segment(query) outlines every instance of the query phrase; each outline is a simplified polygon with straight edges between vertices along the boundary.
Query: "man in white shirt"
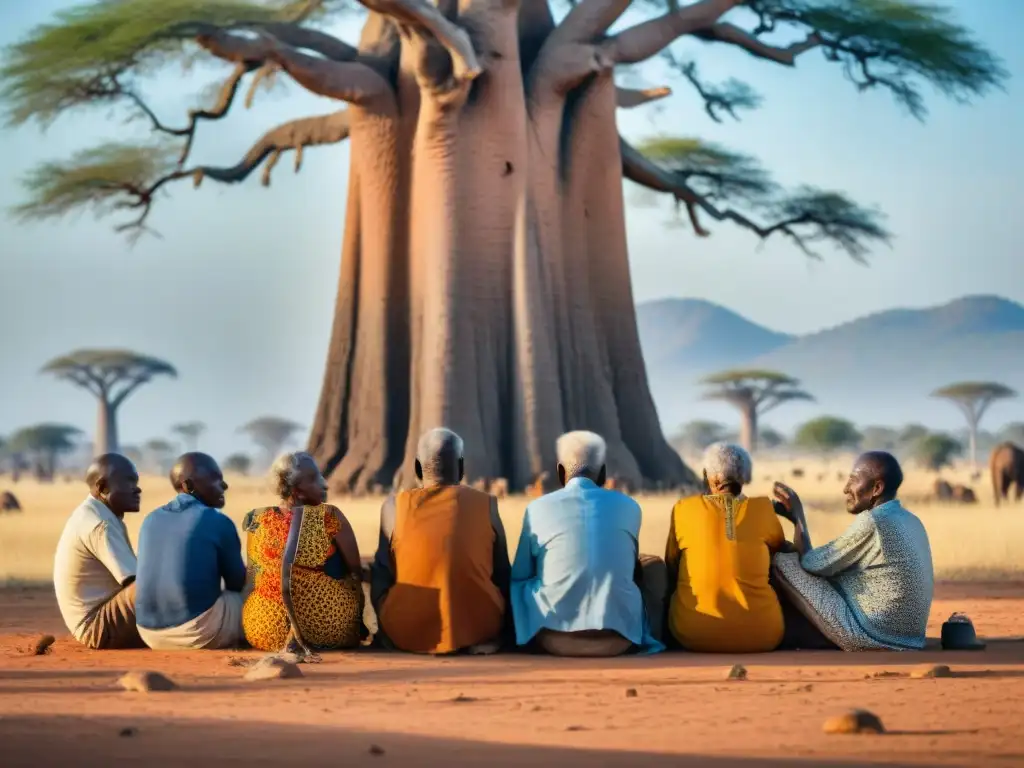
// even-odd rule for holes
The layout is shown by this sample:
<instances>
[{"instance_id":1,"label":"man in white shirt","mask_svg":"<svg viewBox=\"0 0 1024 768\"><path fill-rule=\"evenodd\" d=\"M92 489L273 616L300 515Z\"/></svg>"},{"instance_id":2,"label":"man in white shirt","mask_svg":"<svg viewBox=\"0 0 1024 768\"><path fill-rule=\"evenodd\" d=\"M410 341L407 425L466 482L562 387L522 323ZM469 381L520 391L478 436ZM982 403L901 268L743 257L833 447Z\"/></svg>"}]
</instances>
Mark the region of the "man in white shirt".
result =
<instances>
[{"instance_id":1,"label":"man in white shirt","mask_svg":"<svg viewBox=\"0 0 1024 768\"><path fill-rule=\"evenodd\" d=\"M59 608L66 625L77 640L92 649L145 648L136 628L135 597L136 556L132 548L123 519L125 512L139 512L141 500L138 474L133 464L123 456L111 453L98 457L87 470L86 480L91 493L68 519L57 546L54 564L54 584Z\"/></svg>"}]
</instances>

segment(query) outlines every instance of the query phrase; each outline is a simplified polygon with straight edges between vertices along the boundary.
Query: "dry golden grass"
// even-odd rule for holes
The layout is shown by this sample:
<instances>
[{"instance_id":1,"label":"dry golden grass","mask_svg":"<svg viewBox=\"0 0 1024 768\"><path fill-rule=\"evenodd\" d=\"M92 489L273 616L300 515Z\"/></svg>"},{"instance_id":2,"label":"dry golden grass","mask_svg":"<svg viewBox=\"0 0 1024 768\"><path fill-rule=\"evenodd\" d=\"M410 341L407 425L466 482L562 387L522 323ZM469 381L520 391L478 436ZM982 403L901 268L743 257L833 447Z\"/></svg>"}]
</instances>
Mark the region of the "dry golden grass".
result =
<instances>
[{"instance_id":1,"label":"dry golden grass","mask_svg":"<svg viewBox=\"0 0 1024 768\"><path fill-rule=\"evenodd\" d=\"M945 479L973 486L981 503L963 508L926 502L935 476L910 469L901 493L908 507L920 516L929 530L937 578L954 580L977 579L1012 579L1024 577L1024 506L1005 505L995 509L985 476L972 482L966 467L943 473ZM0 478L0 490L12 489L25 509L21 514L0 514L0 581L47 581L51 576L53 551L67 516L87 493L81 482L46 485L24 480L13 487ZM781 480L793 486L804 500L814 543L821 543L840 533L850 521L843 508L841 492L850 460L846 457L831 461L757 462L749 494L769 494L773 480ZM661 495L638 496L645 516L641 538L641 551L660 554L664 549L673 497ZM354 526L362 554L370 554L376 546L380 499L341 499L334 500ZM227 514L238 524L247 510L275 502L267 482L261 478L229 478ZM523 497L512 497L501 501L501 510L513 554L520 530L523 512L528 501ZM143 509L151 509L166 502L173 494L166 478L149 476L143 479ZM126 521L134 543L144 514L130 515ZM796 466L804 468L805 476L797 479L791 474Z\"/></svg>"}]
</instances>

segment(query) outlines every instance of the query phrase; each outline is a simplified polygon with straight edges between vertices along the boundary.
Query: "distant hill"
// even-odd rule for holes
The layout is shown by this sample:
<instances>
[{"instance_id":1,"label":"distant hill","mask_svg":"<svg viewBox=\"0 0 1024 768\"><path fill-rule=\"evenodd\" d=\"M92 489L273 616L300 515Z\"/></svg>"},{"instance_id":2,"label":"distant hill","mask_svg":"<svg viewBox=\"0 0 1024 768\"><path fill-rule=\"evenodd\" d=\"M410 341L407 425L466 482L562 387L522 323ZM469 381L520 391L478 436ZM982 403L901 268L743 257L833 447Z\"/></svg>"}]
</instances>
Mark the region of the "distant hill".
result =
<instances>
[{"instance_id":1,"label":"distant hill","mask_svg":"<svg viewBox=\"0 0 1024 768\"><path fill-rule=\"evenodd\" d=\"M767 420L775 427L786 429L818 412L838 413L859 423L900 424L916 420L939 427L959 427L963 421L952 407L929 397L930 392L946 383L967 379L993 379L1024 392L1024 306L996 296L968 296L943 305L924 309L896 309L876 313L824 330L798 337L772 331L710 302L690 299L664 300L638 305L638 323L653 394L665 429L671 432L679 423L698 417L732 421L736 418L725 406L700 401L701 390L695 381L710 371L733 367L760 367L780 370L799 378L819 402L782 407ZM1024 416L1024 399L993 406L990 426Z\"/></svg>"}]
</instances>

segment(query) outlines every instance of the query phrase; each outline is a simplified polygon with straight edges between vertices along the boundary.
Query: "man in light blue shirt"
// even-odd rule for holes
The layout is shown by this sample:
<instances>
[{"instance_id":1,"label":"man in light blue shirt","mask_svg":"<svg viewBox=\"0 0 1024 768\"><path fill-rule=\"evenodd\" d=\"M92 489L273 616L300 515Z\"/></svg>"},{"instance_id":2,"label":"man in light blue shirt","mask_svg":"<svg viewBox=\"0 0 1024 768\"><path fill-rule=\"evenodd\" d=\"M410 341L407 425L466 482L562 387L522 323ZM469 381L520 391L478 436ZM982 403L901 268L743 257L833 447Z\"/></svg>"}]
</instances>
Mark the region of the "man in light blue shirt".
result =
<instances>
[{"instance_id":1,"label":"man in light blue shirt","mask_svg":"<svg viewBox=\"0 0 1024 768\"><path fill-rule=\"evenodd\" d=\"M154 511L144 520L139 536L136 606L139 635L149 647L158 650L236 647L241 637L242 592L246 579L246 569L242 560L240 539L235 524L218 510L224 507L227 485L215 460L203 453L187 453L180 457L171 473L171 482L178 494L170 503Z\"/></svg>"},{"instance_id":2,"label":"man in light blue shirt","mask_svg":"<svg viewBox=\"0 0 1024 768\"><path fill-rule=\"evenodd\" d=\"M642 593L635 576L640 573L638 543L642 509L623 493L603 488L606 478L606 443L593 432L578 431L565 434L557 441L558 476L563 488L533 501L526 509L520 539L512 568L511 599L518 646L533 644L551 654L565 656L616 656L636 647L651 654L665 647L652 636Z\"/></svg>"}]
</instances>

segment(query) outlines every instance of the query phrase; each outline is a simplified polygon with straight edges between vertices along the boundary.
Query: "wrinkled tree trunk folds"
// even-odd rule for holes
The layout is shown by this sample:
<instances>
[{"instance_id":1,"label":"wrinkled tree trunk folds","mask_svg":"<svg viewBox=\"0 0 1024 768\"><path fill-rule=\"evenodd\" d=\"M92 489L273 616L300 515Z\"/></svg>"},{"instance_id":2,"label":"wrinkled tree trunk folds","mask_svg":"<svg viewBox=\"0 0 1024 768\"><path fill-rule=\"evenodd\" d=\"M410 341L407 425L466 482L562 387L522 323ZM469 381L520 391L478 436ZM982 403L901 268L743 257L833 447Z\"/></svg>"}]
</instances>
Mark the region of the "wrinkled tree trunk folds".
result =
<instances>
[{"instance_id":1,"label":"wrinkled tree trunk folds","mask_svg":"<svg viewBox=\"0 0 1024 768\"><path fill-rule=\"evenodd\" d=\"M390 93L351 107L351 170L337 306L322 392L309 444L337 490L361 492L377 485L411 486L417 440L422 432L437 425L451 428L465 439L467 480L503 477L520 489L546 471L554 475L556 438L565 431L588 428L607 439L609 473L634 487L691 483L695 479L663 437L649 389L639 342L628 265L615 89L610 70L570 72L583 54L560 42L544 0L525 0L521 5L497 0L441 8L469 33L483 72L471 82L456 81L444 50L371 12L359 49L376 57L392 88Z\"/></svg>"}]
</instances>

